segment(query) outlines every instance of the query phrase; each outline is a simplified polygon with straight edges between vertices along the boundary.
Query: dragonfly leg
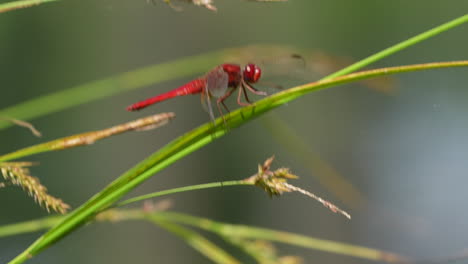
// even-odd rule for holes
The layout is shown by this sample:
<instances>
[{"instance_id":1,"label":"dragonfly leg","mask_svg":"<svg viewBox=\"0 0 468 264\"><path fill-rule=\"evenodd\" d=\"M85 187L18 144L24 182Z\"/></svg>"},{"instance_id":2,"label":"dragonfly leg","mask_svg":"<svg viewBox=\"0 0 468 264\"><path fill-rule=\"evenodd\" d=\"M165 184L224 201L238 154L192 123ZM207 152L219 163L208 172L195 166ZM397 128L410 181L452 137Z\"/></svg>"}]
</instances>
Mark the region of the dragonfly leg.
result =
<instances>
[{"instance_id":1,"label":"dragonfly leg","mask_svg":"<svg viewBox=\"0 0 468 264\"><path fill-rule=\"evenodd\" d=\"M223 120L223 122L226 128L227 126L226 120L224 116L220 105L222 104L228 112L229 112L229 111L224 103L224 101L217 100L217 107L220 114Z\"/></svg>"},{"instance_id":2,"label":"dragonfly leg","mask_svg":"<svg viewBox=\"0 0 468 264\"><path fill-rule=\"evenodd\" d=\"M216 100L218 110L220 114L223 119L225 126L227 126L226 124L226 120L225 120L223 112L221 108L221 104L223 106L227 113L229 113L230 112L228 108L224 102L229 96L233 93L234 89L229 89L225 94Z\"/></svg>"},{"instance_id":3,"label":"dragonfly leg","mask_svg":"<svg viewBox=\"0 0 468 264\"><path fill-rule=\"evenodd\" d=\"M266 92L262 91L260 91L255 88L251 85L244 81L242 81L242 86L244 86L248 89L253 93L257 95L261 95L266 96L267 94Z\"/></svg>"},{"instance_id":4,"label":"dragonfly leg","mask_svg":"<svg viewBox=\"0 0 468 264\"><path fill-rule=\"evenodd\" d=\"M224 102L224 100L219 102L221 103L219 104L222 104L227 113L230 113L230 111Z\"/></svg>"},{"instance_id":5,"label":"dragonfly leg","mask_svg":"<svg viewBox=\"0 0 468 264\"><path fill-rule=\"evenodd\" d=\"M220 104L222 104L224 108L228 113L230 112L228 108L225 104L224 101L233 93L234 89L232 88L231 88L222 96L217 99L218 108L221 115L223 115L222 111L221 110Z\"/></svg>"},{"instance_id":6,"label":"dragonfly leg","mask_svg":"<svg viewBox=\"0 0 468 264\"><path fill-rule=\"evenodd\" d=\"M248 102L250 104L252 103L248 97L248 95L246 89L244 85L242 85L242 86L244 97L247 103Z\"/></svg>"},{"instance_id":7,"label":"dragonfly leg","mask_svg":"<svg viewBox=\"0 0 468 264\"><path fill-rule=\"evenodd\" d=\"M243 83L242 83L238 93L237 99L237 103L241 106L246 106L250 105L250 103L245 103L241 101L241 95L243 92L245 97L247 101L248 102L250 102L247 96L247 94L244 86Z\"/></svg>"}]
</instances>

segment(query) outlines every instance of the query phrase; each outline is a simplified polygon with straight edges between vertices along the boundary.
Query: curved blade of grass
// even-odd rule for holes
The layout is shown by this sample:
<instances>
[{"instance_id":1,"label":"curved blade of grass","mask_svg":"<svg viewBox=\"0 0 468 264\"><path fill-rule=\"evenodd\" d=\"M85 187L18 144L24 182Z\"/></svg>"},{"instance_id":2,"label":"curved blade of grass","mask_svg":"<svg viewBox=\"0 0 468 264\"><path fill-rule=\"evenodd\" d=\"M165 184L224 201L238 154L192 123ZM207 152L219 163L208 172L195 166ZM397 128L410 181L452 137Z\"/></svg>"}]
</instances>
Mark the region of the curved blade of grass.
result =
<instances>
[{"instance_id":1,"label":"curved blade of grass","mask_svg":"<svg viewBox=\"0 0 468 264\"><path fill-rule=\"evenodd\" d=\"M370 64L404 49L412 46L422 41L455 27L468 22L468 14L467 14L455 19L436 27L415 36L381 51L372 55L349 66L326 77L322 80L338 77L358 70Z\"/></svg>"},{"instance_id":2,"label":"curved blade of grass","mask_svg":"<svg viewBox=\"0 0 468 264\"><path fill-rule=\"evenodd\" d=\"M246 239L257 239L273 241L328 252L365 259L376 261L395 262L402 263L406 259L396 254L375 249L343 243L335 241L320 239L287 232L241 225L236 225L219 222L207 219L179 213L169 212L159 212L152 217L163 219L166 221L176 222L200 228L217 234L226 237L238 237Z\"/></svg>"},{"instance_id":3,"label":"curved blade of grass","mask_svg":"<svg viewBox=\"0 0 468 264\"><path fill-rule=\"evenodd\" d=\"M242 180L238 180L236 181L230 181L216 182L187 186L170 189L151 193L131 198L121 202L115 205L115 207L118 207L130 204L131 203L139 202L144 200L161 196L183 192L197 190L212 188L225 187L230 186L249 185L253 185L253 183Z\"/></svg>"},{"instance_id":4,"label":"curved blade of grass","mask_svg":"<svg viewBox=\"0 0 468 264\"><path fill-rule=\"evenodd\" d=\"M31 7L37 5L44 3L55 1L58 1L56 0L19 0L21 1L16 1L0 4L0 13L2 13L19 9Z\"/></svg>"},{"instance_id":5,"label":"curved blade of grass","mask_svg":"<svg viewBox=\"0 0 468 264\"><path fill-rule=\"evenodd\" d=\"M66 217L64 216L50 216L39 219L12 224L0 226L0 237L4 237L21 234L35 232L46 229L48 229L57 224Z\"/></svg>"},{"instance_id":6,"label":"curved blade of grass","mask_svg":"<svg viewBox=\"0 0 468 264\"><path fill-rule=\"evenodd\" d=\"M70 214L59 224L50 230L9 263L21 263L43 250L59 239L83 224L94 215L110 206L127 193L159 171L192 152L207 144L217 138L226 134L229 130L224 129L224 124L231 128L236 128L259 116L264 113L295 99L307 93L359 80L388 74L449 67L468 67L468 61L422 64L389 68L380 69L356 73L329 80L321 81L292 88L263 99L249 106L237 110L226 116L215 121L216 127L211 122L201 126L173 141L125 173L109 185L102 191L94 196L87 202Z\"/></svg>"},{"instance_id":7,"label":"curved blade of grass","mask_svg":"<svg viewBox=\"0 0 468 264\"><path fill-rule=\"evenodd\" d=\"M157 217L157 214L148 214L146 218L157 225L176 235L182 239L188 244L196 250L214 262L218 263L234 264L241 263L223 250L199 234L194 231L188 229L178 225L172 222L166 221L160 217Z\"/></svg>"}]
</instances>

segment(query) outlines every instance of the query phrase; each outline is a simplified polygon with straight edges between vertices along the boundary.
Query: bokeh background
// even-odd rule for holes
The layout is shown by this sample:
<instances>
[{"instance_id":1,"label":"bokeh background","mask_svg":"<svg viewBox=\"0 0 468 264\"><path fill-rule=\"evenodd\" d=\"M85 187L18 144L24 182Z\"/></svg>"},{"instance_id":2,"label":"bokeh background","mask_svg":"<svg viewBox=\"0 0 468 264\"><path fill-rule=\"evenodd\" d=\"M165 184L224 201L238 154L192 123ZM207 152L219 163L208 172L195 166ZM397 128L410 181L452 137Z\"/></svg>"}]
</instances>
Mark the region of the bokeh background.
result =
<instances>
[{"instance_id":1,"label":"bokeh background","mask_svg":"<svg viewBox=\"0 0 468 264\"><path fill-rule=\"evenodd\" d=\"M461 254L468 246L466 199L468 142L467 69L460 68L397 75L391 92L383 93L360 84L347 85L307 95L240 128L172 165L132 192L130 196L176 187L209 182L245 178L255 173L257 164L275 154L274 167L286 166L301 177L295 184L326 198L350 212L353 217L351 221L332 213L314 201L299 194L290 194L271 199L259 189L248 187L227 187L172 195L173 210L226 222L265 227L385 250L416 258L434 259ZM410 1L289 0L285 3L258 3L236 0L216 0L217 13L184 4L184 12L176 12L159 0L155 6L144 1L101 0L57 1L0 15L0 109L46 94L142 67L224 48L258 43L291 45L299 48L357 60L461 15L468 11L468 2L460 0L442 2L438 0ZM77 207L129 168L176 137L208 121L197 97L188 96L166 102L139 113L126 112L124 108L130 103L175 87L189 80L192 76L104 98L31 121L45 136L36 139L25 128L13 127L0 131L1 152L5 153L30 145L81 132L103 128L156 112L175 111L177 119L162 129L140 133L130 133L99 142L91 146L33 156L27 159L41 163L31 171L49 188L50 193ZM147 222L93 223L80 229L34 258L28 263L208 263L206 259L176 237ZM378 67L439 61L467 59L468 27L461 26L390 57L372 66ZM0 225L35 219L48 215L18 188L0 188ZM277 245L281 254L302 256L307 263L364 263L369 261L291 246ZM41 233L0 238L0 262L4 263L30 245Z\"/></svg>"}]
</instances>

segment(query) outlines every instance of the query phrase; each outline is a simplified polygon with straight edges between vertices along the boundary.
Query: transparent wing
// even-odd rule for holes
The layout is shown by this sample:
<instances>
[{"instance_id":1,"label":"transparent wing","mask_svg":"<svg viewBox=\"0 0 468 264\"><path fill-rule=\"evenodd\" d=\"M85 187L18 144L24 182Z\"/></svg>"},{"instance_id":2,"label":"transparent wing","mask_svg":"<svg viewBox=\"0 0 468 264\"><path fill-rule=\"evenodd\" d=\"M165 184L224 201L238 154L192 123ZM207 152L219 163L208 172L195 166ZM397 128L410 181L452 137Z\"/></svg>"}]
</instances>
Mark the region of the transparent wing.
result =
<instances>
[{"instance_id":1,"label":"transparent wing","mask_svg":"<svg viewBox=\"0 0 468 264\"><path fill-rule=\"evenodd\" d=\"M211 98L218 98L224 95L228 90L228 85L229 77L227 73L223 69L220 65L206 74L205 77L206 83L205 90L203 91L201 99L203 107L209 114L212 121L216 120L215 118L211 101Z\"/></svg>"},{"instance_id":2,"label":"transparent wing","mask_svg":"<svg viewBox=\"0 0 468 264\"><path fill-rule=\"evenodd\" d=\"M210 117L210 119L214 122L215 119L212 106L211 103L211 99L210 95L205 92L203 92L201 96L201 102L203 107L205 111L209 113Z\"/></svg>"},{"instance_id":3,"label":"transparent wing","mask_svg":"<svg viewBox=\"0 0 468 264\"><path fill-rule=\"evenodd\" d=\"M220 65L205 75L206 81L206 92L213 97L218 98L222 96L226 93L228 89L228 85L229 77L227 73L226 73Z\"/></svg>"},{"instance_id":4,"label":"transparent wing","mask_svg":"<svg viewBox=\"0 0 468 264\"><path fill-rule=\"evenodd\" d=\"M229 53L225 55L224 60L242 65L249 63L254 63L261 67L262 71L262 77L260 81L256 86L275 87L290 87L308 82L315 81L325 76L343 68L355 62L352 58L344 57L322 50L300 49L284 45L252 45L236 49L232 49ZM397 89L394 78L387 76L371 79L361 82L371 89L390 94L395 93ZM277 92L276 88L272 88L269 93Z\"/></svg>"}]
</instances>

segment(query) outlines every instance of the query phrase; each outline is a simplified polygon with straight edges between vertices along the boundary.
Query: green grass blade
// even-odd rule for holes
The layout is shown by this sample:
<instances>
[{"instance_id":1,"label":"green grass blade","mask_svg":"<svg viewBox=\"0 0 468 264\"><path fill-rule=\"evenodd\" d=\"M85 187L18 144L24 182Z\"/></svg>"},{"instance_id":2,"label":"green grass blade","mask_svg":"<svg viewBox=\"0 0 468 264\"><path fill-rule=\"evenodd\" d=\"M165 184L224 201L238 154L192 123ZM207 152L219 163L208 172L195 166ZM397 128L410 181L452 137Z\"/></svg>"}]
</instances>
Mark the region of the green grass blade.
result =
<instances>
[{"instance_id":1,"label":"green grass blade","mask_svg":"<svg viewBox=\"0 0 468 264\"><path fill-rule=\"evenodd\" d=\"M45 218L28 221L7 225L0 226L0 237L4 237L13 235L17 235L27 233L34 232L50 228L60 222L65 216L50 216Z\"/></svg>"},{"instance_id":2,"label":"green grass blade","mask_svg":"<svg viewBox=\"0 0 468 264\"><path fill-rule=\"evenodd\" d=\"M224 258L224 252L220 253L216 247L212 247L211 243L205 244L204 237L198 238L197 234L190 230L176 228L173 230L169 227L164 225L164 223L176 223L187 225L205 230L216 234L229 240L233 238L240 237L246 239L255 239L266 240L288 244L331 253L372 260L388 261L391 259L403 259L394 254L370 248L343 243L336 241L326 240L298 234L256 227L241 225L235 225L189 215L173 212L149 212L139 209L120 209L107 211L103 214L109 214L108 219L104 215L97 218L97 221L104 222L109 221L114 223L116 222L135 220L148 220L153 221L157 224L163 223L161 226L179 236L196 249L207 250L210 255L220 255L219 259L229 259L229 257ZM66 216L51 216L43 218L9 225L0 226L0 237L4 237L21 234L36 232L48 229L54 226Z\"/></svg>"},{"instance_id":3,"label":"green grass blade","mask_svg":"<svg viewBox=\"0 0 468 264\"><path fill-rule=\"evenodd\" d=\"M160 212L153 216L167 221L176 222L200 228L228 238L234 237L238 237L246 239L256 239L274 241L321 251L349 256L376 261L397 262L401 262L405 258L392 253L366 247L358 246L334 241L315 238L287 232L241 225L236 225L219 222L204 218L196 217L184 214L171 212Z\"/></svg>"},{"instance_id":4,"label":"green grass blade","mask_svg":"<svg viewBox=\"0 0 468 264\"><path fill-rule=\"evenodd\" d=\"M208 219L175 212L149 212L139 209L119 209L107 211L103 214L109 214L109 218L103 217L98 217L97 221L106 222L104 221L117 222L135 220L149 220L158 223L178 223L202 229L211 232L227 239L239 237L246 239L257 239L266 240L288 244L326 252L338 254L365 259L386 261L402 259L394 254L375 249L328 240L292 233L268 229L242 225L236 225L215 221ZM52 216L43 218L9 225L0 226L0 237L36 232L50 228L56 225L65 216ZM185 231L180 229L181 237L190 244L190 233L188 239L183 238ZM212 252L209 245L202 245L201 248L208 248L209 252ZM203 241L195 241L194 244L198 244L203 243ZM175 230L174 234L180 231ZM161 227L168 229L166 226ZM216 247L214 251L216 254Z\"/></svg>"},{"instance_id":5,"label":"green grass blade","mask_svg":"<svg viewBox=\"0 0 468 264\"><path fill-rule=\"evenodd\" d=\"M55 1L58 1L56 0L19 0L21 1L16 1L0 4L0 13L2 13L19 9L31 7L37 5L44 3Z\"/></svg>"},{"instance_id":6,"label":"green grass blade","mask_svg":"<svg viewBox=\"0 0 468 264\"><path fill-rule=\"evenodd\" d=\"M412 46L431 37L435 36L443 32L460 25L468 22L468 14L455 19L436 27L415 36L397 44L381 51L372 55L328 76L322 80L338 77L358 70L372 63L382 59L397 52Z\"/></svg>"},{"instance_id":7,"label":"green grass blade","mask_svg":"<svg viewBox=\"0 0 468 264\"><path fill-rule=\"evenodd\" d=\"M203 189L223 187L231 186L248 185L252 185L252 183L241 180L236 181L231 181L215 182L203 184L193 185L181 187L160 191L147 194L131 198L121 202L115 205L115 207L118 207L141 201L148 199L176 193Z\"/></svg>"},{"instance_id":8,"label":"green grass blade","mask_svg":"<svg viewBox=\"0 0 468 264\"><path fill-rule=\"evenodd\" d=\"M170 232L176 235L185 241L189 245L196 250L211 260L215 263L232 264L236 264L241 263L234 258L223 250L196 232L183 227L176 224L168 221L164 221L161 217L157 217L157 214L153 215L148 215L147 219Z\"/></svg>"}]
</instances>

